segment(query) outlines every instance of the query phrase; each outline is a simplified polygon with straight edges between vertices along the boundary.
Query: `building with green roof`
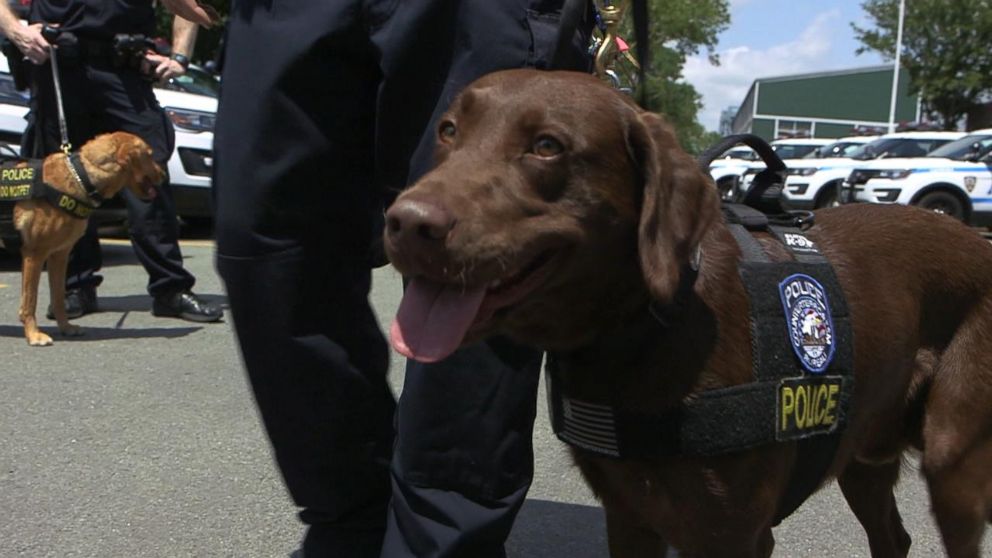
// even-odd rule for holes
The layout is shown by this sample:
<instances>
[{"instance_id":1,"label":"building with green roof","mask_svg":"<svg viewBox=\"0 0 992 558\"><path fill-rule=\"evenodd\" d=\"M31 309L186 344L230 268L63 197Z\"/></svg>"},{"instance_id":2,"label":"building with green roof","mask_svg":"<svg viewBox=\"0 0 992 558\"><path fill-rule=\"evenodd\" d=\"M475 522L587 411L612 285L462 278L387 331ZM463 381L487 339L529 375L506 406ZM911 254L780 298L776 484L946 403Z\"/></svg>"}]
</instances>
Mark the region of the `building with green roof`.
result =
<instances>
[{"instance_id":1,"label":"building with green roof","mask_svg":"<svg viewBox=\"0 0 992 558\"><path fill-rule=\"evenodd\" d=\"M732 127L733 133L753 133L768 140L784 137L813 137L830 138L854 135L870 130L876 133L888 131L893 70L891 65L845 70L756 79L734 117ZM908 92L908 74L900 72L894 120L896 124L920 123L922 116L919 96Z\"/></svg>"}]
</instances>

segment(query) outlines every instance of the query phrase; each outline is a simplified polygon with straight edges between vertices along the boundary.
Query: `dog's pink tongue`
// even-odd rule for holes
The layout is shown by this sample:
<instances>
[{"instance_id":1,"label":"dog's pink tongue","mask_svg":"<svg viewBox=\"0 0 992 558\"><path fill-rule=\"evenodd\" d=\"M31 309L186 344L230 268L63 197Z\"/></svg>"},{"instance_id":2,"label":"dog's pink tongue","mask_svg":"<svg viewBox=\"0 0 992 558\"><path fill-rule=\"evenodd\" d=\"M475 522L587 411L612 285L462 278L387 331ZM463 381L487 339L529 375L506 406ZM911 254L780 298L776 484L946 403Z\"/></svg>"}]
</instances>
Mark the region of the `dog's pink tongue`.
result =
<instances>
[{"instance_id":1,"label":"dog's pink tongue","mask_svg":"<svg viewBox=\"0 0 992 558\"><path fill-rule=\"evenodd\" d=\"M475 318L485 295L485 289L481 287L473 289L445 286L422 279L413 279L406 288L395 319L391 326L391 341L395 350L406 357L423 362L436 362L448 356L458 348Z\"/></svg>"}]
</instances>

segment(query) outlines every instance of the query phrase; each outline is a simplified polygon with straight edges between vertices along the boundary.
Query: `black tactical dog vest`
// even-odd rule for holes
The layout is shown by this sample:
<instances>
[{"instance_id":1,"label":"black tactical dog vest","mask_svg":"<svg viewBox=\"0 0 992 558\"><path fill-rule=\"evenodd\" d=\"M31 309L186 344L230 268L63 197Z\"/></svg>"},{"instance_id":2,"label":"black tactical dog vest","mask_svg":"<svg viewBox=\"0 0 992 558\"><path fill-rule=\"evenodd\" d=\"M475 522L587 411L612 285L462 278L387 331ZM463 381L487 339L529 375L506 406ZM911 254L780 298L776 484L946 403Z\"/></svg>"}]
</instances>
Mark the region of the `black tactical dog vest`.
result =
<instances>
[{"instance_id":1,"label":"black tactical dog vest","mask_svg":"<svg viewBox=\"0 0 992 558\"><path fill-rule=\"evenodd\" d=\"M742 252L739 271L749 298L754 382L701 392L675 410L653 416L634 415L618 407L585 402L568 397L566 383L552 354L548 360L549 405L553 430L560 439L580 449L604 456L635 459L669 456L704 456L724 454L780 442L798 442L798 459L786 493L779 505L776 523L793 512L821 484L832 461L846 420L848 403L853 385L853 340L846 301L831 265L799 227L770 224L768 216L747 206L726 203L724 210L729 227ZM793 253L795 261L772 262L752 234L760 231L772 234Z\"/></svg>"},{"instance_id":2,"label":"black tactical dog vest","mask_svg":"<svg viewBox=\"0 0 992 558\"><path fill-rule=\"evenodd\" d=\"M13 223L13 209L15 202L30 199L42 199L71 216L80 219L86 219L103 199L94 190L88 199L80 199L60 191L43 181L42 176L42 160L25 161L9 160L0 164L0 238L8 248L19 244L20 236ZM83 188L92 191L92 187L77 154L73 154L69 163L80 178Z\"/></svg>"}]
</instances>

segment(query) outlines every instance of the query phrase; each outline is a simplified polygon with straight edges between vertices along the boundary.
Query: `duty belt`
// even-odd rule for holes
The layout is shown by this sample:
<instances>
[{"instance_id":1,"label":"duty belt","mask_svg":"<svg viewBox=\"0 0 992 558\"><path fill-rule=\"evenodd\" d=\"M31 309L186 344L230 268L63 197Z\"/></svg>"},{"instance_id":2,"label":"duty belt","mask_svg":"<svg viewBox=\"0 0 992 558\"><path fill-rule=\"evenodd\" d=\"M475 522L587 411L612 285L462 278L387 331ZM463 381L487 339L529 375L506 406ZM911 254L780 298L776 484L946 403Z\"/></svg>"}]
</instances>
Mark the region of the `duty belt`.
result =
<instances>
[{"instance_id":1,"label":"duty belt","mask_svg":"<svg viewBox=\"0 0 992 558\"><path fill-rule=\"evenodd\" d=\"M848 404L853 387L853 342L846 300L829 262L796 223L809 224L808 214L791 223L771 224L767 215L743 205L724 204L729 229L743 252L739 271L750 300L750 320L754 382L700 392L673 410L654 415L634 414L616 406L581 401L568 396L567 381L553 355L549 356L547 369L548 391L552 427L559 439L582 450L607 457L640 459L673 456L706 456L724 454L780 442L798 442L798 458L786 493L779 505L776 523L794 511L822 482L831 463L847 420ZM751 233L760 231L771 233L792 252L796 261L772 262Z\"/></svg>"}]
</instances>

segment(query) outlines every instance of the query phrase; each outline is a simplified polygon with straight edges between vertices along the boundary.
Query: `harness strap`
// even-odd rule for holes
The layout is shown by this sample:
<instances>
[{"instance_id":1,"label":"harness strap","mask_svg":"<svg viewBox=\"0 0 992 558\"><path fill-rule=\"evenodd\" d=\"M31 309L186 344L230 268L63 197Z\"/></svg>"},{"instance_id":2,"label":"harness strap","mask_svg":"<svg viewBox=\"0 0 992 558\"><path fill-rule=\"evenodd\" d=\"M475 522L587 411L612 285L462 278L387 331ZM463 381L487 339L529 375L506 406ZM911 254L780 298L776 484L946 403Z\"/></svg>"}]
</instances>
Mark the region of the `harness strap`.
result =
<instances>
[{"instance_id":1,"label":"harness strap","mask_svg":"<svg viewBox=\"0 0 992 558\"><path fill-rule=\"evenodd\" d=\"M0 200L5 208L0 214L0 225L4 228L0 232L0 236L7 237L19 235L14 229L11 215L14 202L31 199L44 199L53 206L76 218L86 219L99 204L94 199L103 199L96 191L83 170L85 178L79 177L81 184L89 184L89 189L94 189L95 196L91 195L84 199L77 198L61 191L44 181L42 177L42 160L26 161L13 161L0 165ZM71 170L73 165L68 163Z\"/></svg>"},{"instance_id":2,"label":"harness strap","mask_svg":"<svg viewBox=\"0 0 992 558\"><path fill-rule=\"evenodd\" d=\"M775 442L777 382L758 382L702 392L695 399L667 412L649 415L628 412L619 407L588 402L570 397L564 393L566 384L555 360L550 357L546 367L549 406L553 431L560 440L584 450L609 457L641 459L677 456L712 456L755 447Z\"/></svg>"},{"instance_id":3,"label":"harness strap","mask_svg":"<svg viewBox=\"0 0 992 558\"><path fill-rule=\"evenodd\" d=\"M92 212L97 207L86 200L80 199L60 191L48 184L43 182L36 197L44 199L54 207L59 209L71 216L80 219L85 219L89 217Z\"/></svg>"}]
</instances>

